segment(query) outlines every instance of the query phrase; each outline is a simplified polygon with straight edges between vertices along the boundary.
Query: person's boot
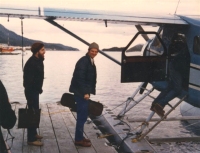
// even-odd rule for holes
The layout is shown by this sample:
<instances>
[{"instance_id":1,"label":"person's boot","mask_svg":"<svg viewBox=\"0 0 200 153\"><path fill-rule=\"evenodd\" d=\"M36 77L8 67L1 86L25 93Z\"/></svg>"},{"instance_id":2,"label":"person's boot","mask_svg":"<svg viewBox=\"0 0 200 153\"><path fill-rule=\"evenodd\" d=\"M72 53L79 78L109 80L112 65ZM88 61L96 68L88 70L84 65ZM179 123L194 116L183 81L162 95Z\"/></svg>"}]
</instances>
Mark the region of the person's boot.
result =
<instances>
[{"instance_id":1,"label":"person's boot","mask_svg":"<svg viewBox=\"0 0 200 153\"><path fill-rule=\"evenodd\" d=\"M34 141L32 142L27 142L28 145L41 146L43 146L43 143L39 141Z\"/></svg>"},{"instance_id":2,"label":"person's boot","mask_svg":"<svg viewBox=\"0 0 200 153\"><path fill-rule=\"evenodd\" d=\"M91 143L83 140L79 141L75 141L75 145L78 146L87 147L91 147Z\"/></svg>"},{"instance_id":3,"label":"person's boot","mask_svg":"<svg viewBox=\"0 0 200 153\"><path fill-rule=\"evenodd\" d=\"M37 134L36 134L35 138L38 139L42 139L43 137Z\"/></svg>"},{"instance_id":4,"label":"person's boot","mask_svg":"<svg viewBox=\"0 0 200 153\"><path fill-rule=\"evenodd\" d=\"M83 140L83 141L90 142L91 144L91 140L84 137Z\"/></svg>"},{"instance_id":5,"label":"person's boot","mask_svg":"<svg viewBox=\"0 0 200 153\"><path fill-rule=\"evenodd\" d=\"M156 102L152 103L150 110L153 111L155 111L153 109L156 103L154 103Z\"/></svg>"},{"instance_id":6,"label":"person's boot","mask_svg":"<svg viewBox=\"0 0 200 153\"><path fill-rule=\"evenodd\" d=\"M154 104L152 104L151 109L151 110L155 112L161 117L163 117L165 112L163 109L165 108L160 105L161 104L156 103Z\"/></svg>"}]
</instances>

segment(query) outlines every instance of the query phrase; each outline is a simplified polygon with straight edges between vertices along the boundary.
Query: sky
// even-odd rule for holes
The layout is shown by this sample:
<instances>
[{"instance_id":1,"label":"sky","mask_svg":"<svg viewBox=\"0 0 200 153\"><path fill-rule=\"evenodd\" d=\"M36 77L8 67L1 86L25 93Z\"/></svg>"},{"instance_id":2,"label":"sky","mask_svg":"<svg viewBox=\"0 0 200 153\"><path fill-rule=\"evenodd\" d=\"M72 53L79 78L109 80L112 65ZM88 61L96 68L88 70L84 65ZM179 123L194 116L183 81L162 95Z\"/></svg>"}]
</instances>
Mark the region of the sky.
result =
<instances>
[{"instance_id":1,"label":"sky","mask_svg":"<svg viewBox=\"0 0 200 153\"><path fill-rule=\"evenodd\" d=\"M200 0L135 0L39 0L0 0L0 6L13 7L35 8L42 7L62 8L75 9L95 10L112 11L123 13L142 14L154 14L161 15L174 14L177 7L176 14L196 15L200 15ZM69 21L56 21L60 24L66 28L82 38L88 42L96 42L100 45L100 49L112 47L125 47L137 31L135 27L130 25L118 24L108 24L108 27L105 27L104 23L87 22ZM31 39L40 40L44 42L53 43L59 43L77 48L81 50L87 49L87 46L55 27L43 20L33 19L23 19L23 27L24 37ZM20 35L21 35L21 20L17 18L10 18L8 23L7 18L0 17L0 23L8 29ZM145 31L152 27L144 27ZM177 8L178 2L179 4Z\"/></svg>"}]
</instances>

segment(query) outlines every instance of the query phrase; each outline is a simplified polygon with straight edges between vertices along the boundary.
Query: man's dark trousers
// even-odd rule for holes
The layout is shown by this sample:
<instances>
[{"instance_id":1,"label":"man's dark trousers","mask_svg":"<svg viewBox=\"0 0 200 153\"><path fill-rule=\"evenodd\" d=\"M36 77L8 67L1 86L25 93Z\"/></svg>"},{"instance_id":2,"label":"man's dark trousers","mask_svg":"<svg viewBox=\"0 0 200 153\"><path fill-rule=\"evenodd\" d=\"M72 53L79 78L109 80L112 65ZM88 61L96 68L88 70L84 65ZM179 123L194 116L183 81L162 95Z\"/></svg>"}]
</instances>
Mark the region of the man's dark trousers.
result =
<instances>
[{"instance_id":1,"label":"man's dark trousers","mask_svg":"<svg viewBox=\"0 0 200 153\"><path fill-rule=\"evenodd\" d=\"M38 92L34 92L32 91L31 93L27 93L25 92L26 97L28 98L28 108L31 109L35 109L35 110L39 109L39 94ZM32 142L38 140L34 137L37 135L37 128L27 128L27 136L28 142Z\"/></svg>"},{"instance_id":2,"label":"man's dark trousers","mask_svg":"<svg viewBox=\"0 0 200 153\"><path fill-rule=\"evenodd\" d=\"M79 96L75 95L74 97L77 104L77 119L76 126L75 137L75 141L79 141L83 140L84 125L87 120L88 114L88 107L89 101Z\"/></svg>"}]
</instances>

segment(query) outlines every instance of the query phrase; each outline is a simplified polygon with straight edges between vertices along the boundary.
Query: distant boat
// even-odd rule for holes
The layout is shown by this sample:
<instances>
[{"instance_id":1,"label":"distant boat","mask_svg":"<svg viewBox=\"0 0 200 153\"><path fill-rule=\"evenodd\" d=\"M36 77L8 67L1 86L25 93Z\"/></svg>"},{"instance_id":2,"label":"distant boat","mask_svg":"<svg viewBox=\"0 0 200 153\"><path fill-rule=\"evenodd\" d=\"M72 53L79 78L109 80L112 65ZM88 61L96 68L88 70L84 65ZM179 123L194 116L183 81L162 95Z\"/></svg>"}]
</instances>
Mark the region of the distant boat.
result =
<instances>
[{"instance_id":1,"label":"distant boat","mask_svg":"<svg viewBox=\"0 0 200 153\"><path fill-rule=\"evenodd\" d=\"M15 49L12 47L6 46L8 47L0 47L0 52L3 53L10 53L14 51Z\"/></svg>"},{"instance_id":2,"label":"distant boat","mask_svg":"<svg viewBox=\"0 0 200 153\"><path fill-rule=\"evenodd\" d=\"M21 53L13 53L14 50L16 50L12 47L6 45L8 44L0 44L0 55L17 55Z\"/></svg>"},{"instance_id":3,"label":"distant boat","mask_svg":"<svg viewBox=\"0 0 200 153\"><path fill-rule=\"evenodd\" d=\"M14 51L15 49L14 48L9 46L9 32L8 35L8 43L6 44L0 44L0 53L10 53Z\"/></svg>"}]
</instances>

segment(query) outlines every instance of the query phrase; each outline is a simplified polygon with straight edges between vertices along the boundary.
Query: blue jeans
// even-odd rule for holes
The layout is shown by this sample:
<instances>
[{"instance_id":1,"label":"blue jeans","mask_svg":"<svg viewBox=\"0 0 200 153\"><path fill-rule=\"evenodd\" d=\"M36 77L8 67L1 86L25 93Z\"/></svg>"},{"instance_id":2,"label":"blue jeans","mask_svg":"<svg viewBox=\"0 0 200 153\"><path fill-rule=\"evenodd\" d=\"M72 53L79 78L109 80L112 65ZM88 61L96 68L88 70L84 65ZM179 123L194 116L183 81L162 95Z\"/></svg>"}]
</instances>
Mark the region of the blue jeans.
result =
<instances>
[{"instance_id":1,"label":"blue jeans","mask_svg":"<svg viewBox=\"0 0 200 153\"><path fill-rule=\"evenodd\" d=\"M84 125L87 119L88 115L88 107L89 101L84 99L85 98L79 97L81 96L74 95L75 100L77 104L77 119L76 126L75 137L75 141L79 141L83 140Z\"/></svg>"},{"instance_id":2,"label":"blue jeans","mask_svg":"<svg viewBox=\"0 0 200 153\"><path fill-rule=\"evenodd\" d=\"M159 91L162 91L166 89L168 85L168 82L166 81L153 81L155 82L150 82L155 89Z\"/></svg>"},{"instance_id":3,"label":"blue jeans","mask_svg":"<svg viewBox=\"0 0 200 153\"><path fill-rule=\"evenodd\" d=\"M39 109L39 94L38 92L34 92L28 93L25 92L25 93L27 100L28 108L30 109L34 108L35 109ZM37 128L27 128L27 136L28 142L32 142L38 140L34 137L37 135Z\"/></svg>"},{"instance_id":4,"label":"blue jeans","mask_svg":"<svg viewBox=\"0 0 200 153\"><path fill-rule=\"evenodd\" d=\"M153 102L153 103L157 103L161 105L162 107L166 107L164 106L168 104L167 103L173 99L181 93L182 89L182 78L180 74L181 73L179 73L172 68L170 70L170 76L169 81L167 85L164 89L165 90L161 90L161 92L158 96Z\"/></svg>"}]
</instances>

